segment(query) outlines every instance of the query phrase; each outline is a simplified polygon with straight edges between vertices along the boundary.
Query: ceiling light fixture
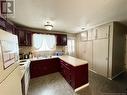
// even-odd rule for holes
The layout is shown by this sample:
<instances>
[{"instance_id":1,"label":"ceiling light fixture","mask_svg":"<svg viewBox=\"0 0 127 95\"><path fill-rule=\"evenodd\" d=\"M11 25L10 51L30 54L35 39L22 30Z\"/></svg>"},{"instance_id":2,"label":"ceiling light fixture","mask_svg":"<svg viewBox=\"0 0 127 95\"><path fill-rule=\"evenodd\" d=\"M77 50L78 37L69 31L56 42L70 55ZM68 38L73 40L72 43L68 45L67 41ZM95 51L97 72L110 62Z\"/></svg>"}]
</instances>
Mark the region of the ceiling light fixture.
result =
<instances>
[{"instance_id":1,"label":"ceiling light fixture","mask_svg":"<svg viewBox=\"0 0 127 95\"><path fill-rule=\"evenodd\" d=\"M81 31L83 31L87 28L83 27L82 26Z\"/></svg>"},{"instance_id":2,"label":"ceiling light fixture","mask_svg":"<svg viewBox=\"0 0 127 95\"><path fill-rule=\"evenodd\" d=\"M46 22L46 24L44 26L46 30L52 30L53 26L50 22Z\"/></svg>"}]
</instances>

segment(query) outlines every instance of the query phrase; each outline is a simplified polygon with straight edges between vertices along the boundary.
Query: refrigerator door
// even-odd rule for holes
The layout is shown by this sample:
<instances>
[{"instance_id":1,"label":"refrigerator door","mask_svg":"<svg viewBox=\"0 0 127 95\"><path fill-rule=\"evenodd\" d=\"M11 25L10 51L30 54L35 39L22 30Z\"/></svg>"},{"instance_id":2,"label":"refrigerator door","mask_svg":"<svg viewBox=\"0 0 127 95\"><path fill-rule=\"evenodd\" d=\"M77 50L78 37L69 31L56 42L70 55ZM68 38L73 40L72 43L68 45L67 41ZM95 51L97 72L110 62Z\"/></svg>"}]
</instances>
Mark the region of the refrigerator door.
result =
<instances>
[{"instance_id":1,"label":"refrigerator door","mask_svg":"<svg viewBox=\"0 0 127 95\"><path fill-rule=\"evenodd\" d=\"M12 34L0 29L0 95L22 95L21 88L21 79L20 72L21 74L20 70L19 65L18 59L19 61L19 56L18 41L17 36Z\"/></svg>"},{"instance_id":2,"label":"refrigerator door","mask_svg":"<svg viewBox=\"0 0 127 95\"><path fill-rule=\"evenodd\" d=\"M19 55L18 50L18 46L16 42L12 41L5 40L1 40L1 46L3 58L3 63L4 69L8 68L9 66L13 64L17 61L18 61L18 57Z\"/></svg>"},{"instance_id":3,"label":"refrigerator door","mask_svg":"<svg viewBox=\"0 0 127 95\"><path fill-rule=\"evenodd\" d=\"M19 55L18 40L17 36L12 34L0 29L0 82L5 78L7 78L5 77L9 75L7 74L10 74L18 65Z\"/></svg>"},{"instance_id":4,"label":"refrigerator door","mask_svg":"<svg viewBox=\"0 0 127 95\"><path fill-rule=\"evenodd\" d=\"M17 67L5 80L1 83L0 84L0 95L22 95L21 85L20 72L19 67Z\"/></svg>"}]
</instances>

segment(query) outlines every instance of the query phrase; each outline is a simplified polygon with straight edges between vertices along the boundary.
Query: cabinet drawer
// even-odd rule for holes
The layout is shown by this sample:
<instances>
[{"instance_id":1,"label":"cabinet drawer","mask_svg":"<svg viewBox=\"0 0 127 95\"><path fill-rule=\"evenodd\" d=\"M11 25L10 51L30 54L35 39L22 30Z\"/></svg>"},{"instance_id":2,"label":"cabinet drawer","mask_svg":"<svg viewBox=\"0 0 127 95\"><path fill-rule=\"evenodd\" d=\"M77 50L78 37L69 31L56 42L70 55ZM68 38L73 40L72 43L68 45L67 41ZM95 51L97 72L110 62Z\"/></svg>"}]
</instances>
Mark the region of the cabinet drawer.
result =
<instances>
[{"instance_id":1,"label":"cabinet drawer","mask_svg":"<svg viewBox=\"0 0 127 95\"><path fill-rule=\"evenodd\" d=\"M66 67L69 68L71 68L70 64L67 63L62 60L59 62Z\"/></svg>"},{"instance_id":2,"label":"cabinet drawer","mask_svg":"<svg viewBox=\"0 0 127 95\"><path fill-rule=\"evenodd\" d=\"M61 63L60 69L61 67L61 71L60 71L63 76L66 76L67 72L69 75L71 73L71 69L67 66L69 65L66 65L63 63Z\"/></svg>"}]
</instances>

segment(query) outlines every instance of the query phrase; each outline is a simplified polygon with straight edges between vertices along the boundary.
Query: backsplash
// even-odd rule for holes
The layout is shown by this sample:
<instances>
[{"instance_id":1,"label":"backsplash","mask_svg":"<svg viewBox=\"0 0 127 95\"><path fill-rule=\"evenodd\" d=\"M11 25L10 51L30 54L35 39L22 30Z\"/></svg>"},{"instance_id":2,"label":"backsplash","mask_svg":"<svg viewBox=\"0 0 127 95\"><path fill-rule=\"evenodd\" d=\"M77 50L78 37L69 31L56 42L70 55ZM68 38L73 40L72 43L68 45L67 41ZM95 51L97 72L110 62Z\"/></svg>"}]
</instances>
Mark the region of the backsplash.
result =
<instances>
[{"instance_id":1,"label":"backsplash","mask_svg":"<svg viewBox=\"0 0 127 95\"><path fill-rule=\"evenodd\" d=\"M66 50L66 46L57 46L55 51L43 51L37 52L33 51L32 47L26 46L20 46L19 49L19 53L22 54L29 54L30 52L35 56L39 56L37 55L44 56L49 56L54 55L55 52L63 52L65 55L67 51L66 51L67 49Z\"/></svg>"}]
</instances>

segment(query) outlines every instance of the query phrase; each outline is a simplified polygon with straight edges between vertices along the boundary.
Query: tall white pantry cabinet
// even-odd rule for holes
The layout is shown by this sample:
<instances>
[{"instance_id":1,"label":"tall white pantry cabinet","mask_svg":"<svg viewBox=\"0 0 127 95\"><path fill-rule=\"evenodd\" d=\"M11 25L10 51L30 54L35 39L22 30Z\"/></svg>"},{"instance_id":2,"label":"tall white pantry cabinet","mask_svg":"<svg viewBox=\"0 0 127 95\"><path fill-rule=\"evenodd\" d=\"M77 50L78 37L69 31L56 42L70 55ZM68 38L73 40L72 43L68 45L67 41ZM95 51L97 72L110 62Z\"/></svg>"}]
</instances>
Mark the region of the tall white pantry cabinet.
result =
<instances>
[{"instance_id":1,"label":"tall white pantry cabinet","mask_svg":"<svg viewBox=\"0 0 127 95\"><path fill-rule=\"evenodd\" d=\"M109 23L95 27L95 28L90 29L78 34L77 37L77 56L82 59L87 60L89 64L89 69L101 75L110 79L112 79L114 78L122 72L124 71L125 55L125 47L126 41L125 37L126 27L118 22L113 22Z\"/></svg>"}]
</instances>

